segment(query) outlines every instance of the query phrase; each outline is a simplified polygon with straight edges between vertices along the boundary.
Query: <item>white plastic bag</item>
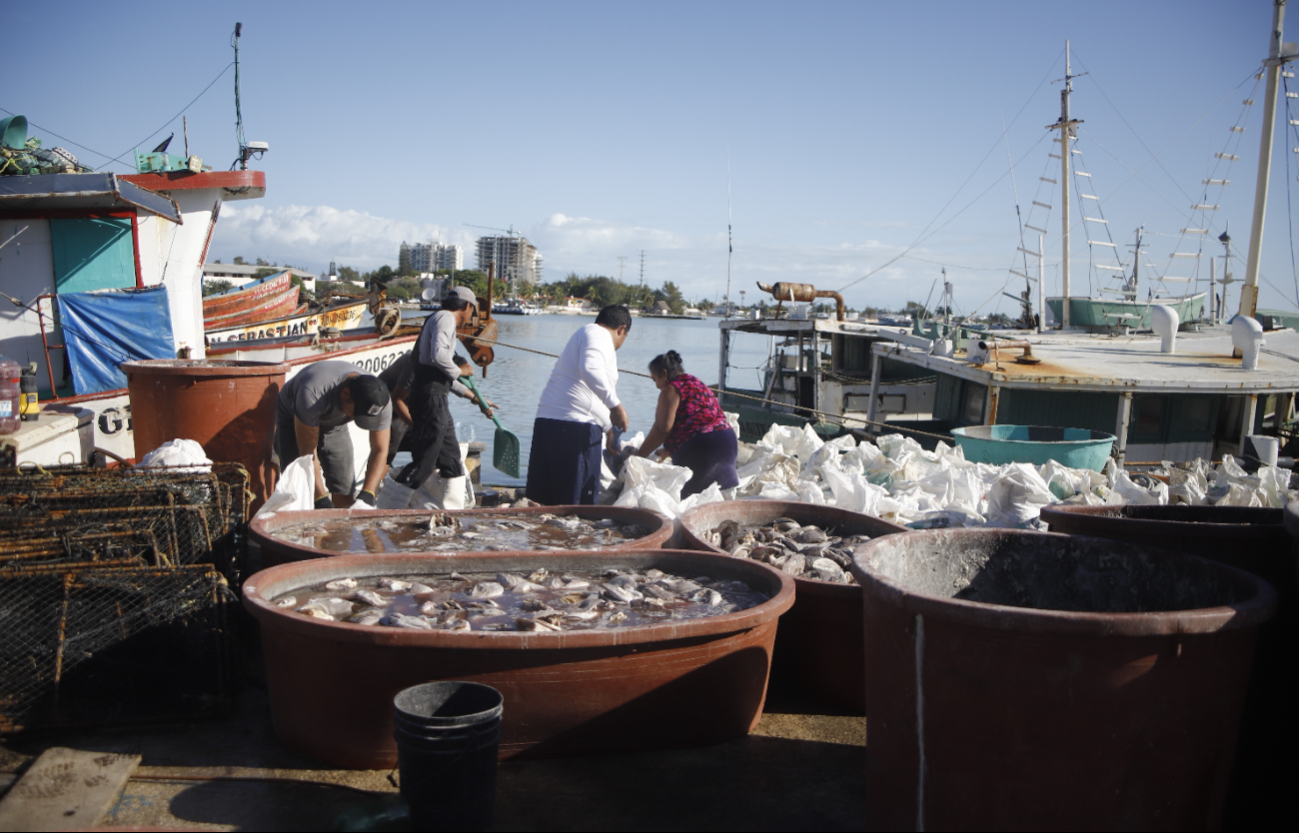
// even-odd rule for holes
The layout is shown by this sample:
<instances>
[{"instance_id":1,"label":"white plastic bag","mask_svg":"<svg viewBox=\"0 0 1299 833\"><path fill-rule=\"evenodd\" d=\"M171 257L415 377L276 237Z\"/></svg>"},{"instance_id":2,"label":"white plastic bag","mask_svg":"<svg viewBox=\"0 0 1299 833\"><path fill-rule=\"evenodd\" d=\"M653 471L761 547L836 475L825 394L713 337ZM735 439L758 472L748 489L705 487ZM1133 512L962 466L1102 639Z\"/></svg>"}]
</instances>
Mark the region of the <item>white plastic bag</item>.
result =
<instances>
[{"instance_id":1,"label":"white plastic bag","mask_svg":"<svg viewBox=\"0 0 1299 833\"><path fill-rule=\"evenodd\" d=\"M443 479L438 472L435 470L415 491L407 508L416 509L441 510L446 503L455 506L473 507L475 502L470 479L465 475L455 478ZM469 446L468 442L461 442L459 446L462 471L468 471L466 462ZM465 489L466 493L463 499L458 495L450 496L445 494L446 488L456 488Z\"/></svg>"},{"instance_id":2,"label":"white plastic bag","mask_svg":"<svg viewBox=\"0 0 1299 833\"><path fill-rule=\"evenodd\" d=\"M279 511L308 511L314 509L315 480L313 455L304 455L295 460L282 471L273 493L258 511L255 517L269 516Z\"/></svg>"},{"instance_id":3,"label":"white plastic bag","mask_svg":"<svg viewBox=\"0 0 1299 833\"><path fill-rule=\"evenodd\" d=\"M196 440L180 438L169 441L144 455L139 464L140 467L185 467L178 470L188 473L210 473L212 461L207 457L203 448Z\"/></svg>"},{"instance_id":4,"label":"white plastic bag","mask_svg":"<svg viewBox=\"0 0 1299 833\"><path fill-rule=\"evenodd\" d=\"M381 509L407 509L414 495L415 490L398 482L390 471L381 484L377 497L376 508Z\"/></svg>"}]
</instances>

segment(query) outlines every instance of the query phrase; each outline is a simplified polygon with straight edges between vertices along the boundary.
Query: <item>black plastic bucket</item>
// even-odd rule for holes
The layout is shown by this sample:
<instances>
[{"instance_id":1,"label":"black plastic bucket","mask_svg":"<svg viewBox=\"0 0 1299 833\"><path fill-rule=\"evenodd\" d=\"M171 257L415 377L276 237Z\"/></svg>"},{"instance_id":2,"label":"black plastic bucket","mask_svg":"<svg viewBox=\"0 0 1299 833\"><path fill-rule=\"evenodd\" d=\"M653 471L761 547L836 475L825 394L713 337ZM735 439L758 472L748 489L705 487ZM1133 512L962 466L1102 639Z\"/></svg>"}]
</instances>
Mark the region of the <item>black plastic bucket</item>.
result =
<instances>
[{"instance_id":1,"label":"black plastic bucket","mask_svg":"<svg viewBox=\"0 0 1299 833\"><path fill-rule=\"evenodd\" d=\"M484 830L492 824L503 699L499 691L489 686L471 682L441 681L413 686L398 693L394 699L394 719L401 793L410 806L411 830L419 831Z\"/></svg>"}]
</instances>

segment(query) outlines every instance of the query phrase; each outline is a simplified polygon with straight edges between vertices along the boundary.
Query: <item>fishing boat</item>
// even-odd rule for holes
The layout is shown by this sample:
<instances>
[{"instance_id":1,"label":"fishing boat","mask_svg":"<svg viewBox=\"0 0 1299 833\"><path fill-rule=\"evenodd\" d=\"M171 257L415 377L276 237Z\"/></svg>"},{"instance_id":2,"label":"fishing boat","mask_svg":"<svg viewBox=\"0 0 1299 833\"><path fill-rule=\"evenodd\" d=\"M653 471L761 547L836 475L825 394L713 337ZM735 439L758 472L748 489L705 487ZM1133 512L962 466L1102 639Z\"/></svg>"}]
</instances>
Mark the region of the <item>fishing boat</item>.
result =
<instances>
[{"instance_id":1,"label":"fishing boat","mask_svg":"<svg viewBox=\"0 0 1299 833\"><path fill-rule=\"evenodd\" d=\"M876 401L873 419L894 418L918 426L931 415L935 390L934 373L871 355L876 344L890 349L909 344L935 350L935 341L914 335L909 328L847 320L842 296L803 284L778 283L773 286L759 285L779 300L792 293L800 298L833 297L837 303L834 317L816 318L807 306L779 307L773 317L726 318L718 322L720 333L720 364L718 395L725 410L739 414L741 439L752 442L761 438L772 425L809 426L826 437L864 428L872 396ZM766 342L767 359L758 370L757 387L744 386L730 360L737 341L761 338Z\"/></svg>"},{"instance_id":2,"label":"fishing boat","mask_svg":"<svg viewBox=\"0 0 1299 833\"><path fill-rule=\"evenodd\" d=\"M492 309L493 314L500 315L535 315L542 314L542 310L535 306L528 303L522 299L518 298L511 298L502 303L494 305Z\"/></svg>"},{"instance_id":3,"label":"fishing boat","mask_svg":"<svg viewBox=\"0 0 1299 833\"><path fill-rule=\"evenodd\" d=\"M207 332L201 288L202 270L223 203L264 197L266 173L246 168L250 157L266 148L252 143L240 148L240 167L230 171L211 171L195 156L158 153L136 154L137 173L128 175L101 172L0 176L0 275L8 311L0 321L0 354L37 365L41 417L0 440L0 451L17 463L49 464L89 462L96 451L131 460L152 449L137 449L123 362L148 359L288 362L288 379L315 360L343 359L377 374L414 346L419 328L402 325L400 311L381 305L371 312L365 299L314 315L310 322L289 319L253 325L238 318L260 308L256 298L273 292L284 272L262 283L246 296L221 298L217 303L253 304L220 313L234 328ZM471 360L482 367L492 362L497 323L488 311L459 330ZM356 428L352 434L362 466L368 454L368 435ZM374 326L346 329L337 325L361 321L370 312ZM489 270L489 297L479 303L489 311L495 269ZM4 131L7 143L14 123Z\"/></svg>"},{"instance_id":4,"label":"fishing boat","mask_svg":"<svg viewBox=\"0 0 1299 833\"><path fill-rule=\"evenodd\" d=\"M1185 461L1246 453L1250 434L1294 436L1295 397L1299 390L1299 334L1257 310L1258 272L1280 73L1297 56L1281 42L1285 4L1277 2L1269 35L1269 53L1259 77L1267 80L1256 200L1246 273L1238 313L1224 326L1221 303L1203 314L1204 293L1184 291L1179 295L1136 297L1137 270L1148 266L1139 234L1133 247L1131 271L1117 263L1113 268L1125 280L1116 299L1072 299L1069 290L1069 247L1068 176L1078 137L1068 108L1073 76L1067 64L1061 116L1053 126L1065 181L1062 226L1062 296L1058 299L1043 299L1043 228L1034 251L1021 243L1021 251L1039 268L1013 272L1031 283L1024 297L1023 329L966 333L966 346L949 354L924 344L873 345L872 356L936 376L930 435L921 442L958 427L1005 424L1093 429L1115 435L1114 455L1120 462ZM1206 239L1211 221L1181 230L1186 238ZM1169 262L1198 262L1202 251L1175 251ZM1062 327L1050 330L1042 307L1052 303ZM1239 158L1228 144L1214 159L1230 162ZM1226 178L1212 172L1205 189L1225 186ZM1202 216L1216 207L1210 198L1193 206ZM1031 311L1032 282L1037 284L1038 315ZM1234 142L1245 129L1239 123L1231 129ZM879 420L883 411L873 407L866 418ZM1191 284L1204 278L1185 274L1181 283ZM1099 213L1083 220L1101 226ZM1225 231L1218 238L1226 247L1231 239ZM1167 272L1154 280L1170 282Z\"/></svg>"},{"instance_id":5,"label":"fishing boat","mask_svg":"<svg viewBox=\"0 0 1299 833\"><path fill-rule=\"evenodd\" d=\"M297 289L292 283L291 270L284 270L219 293L203 297L203 312L205 328L220 327L220 322L229 320L240 315L253 313L271 302L292 301L295 308L298 295ZM252 321L243 323L256 323Z\"/></svg>"},{"instance_id":6,"label":"fishing boat","mask_svg":"<svg viewBox=\"0 0 1299 833\"><path fill-rule=\"evenodd\" d=\"M230 326L219 329L208 329L205 333L210 350L228 342L262 340L278 338L292 338L315 335L323 330L354 330L361 327L366 318L367 302L360 301L317 310L299 309L293 315L251 324Z\"/></svg>"}]
</instances>

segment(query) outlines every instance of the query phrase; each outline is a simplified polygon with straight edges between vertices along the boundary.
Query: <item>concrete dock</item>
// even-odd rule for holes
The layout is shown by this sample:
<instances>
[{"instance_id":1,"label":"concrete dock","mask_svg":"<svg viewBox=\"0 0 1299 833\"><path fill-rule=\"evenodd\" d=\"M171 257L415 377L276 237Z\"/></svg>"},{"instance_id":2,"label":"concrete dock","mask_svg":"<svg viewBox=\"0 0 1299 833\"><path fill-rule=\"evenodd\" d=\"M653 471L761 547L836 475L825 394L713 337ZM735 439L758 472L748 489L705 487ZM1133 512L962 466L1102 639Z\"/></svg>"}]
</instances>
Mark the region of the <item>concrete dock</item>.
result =
<instances>
[{"instance_id":1,"label":"concrete dock","mask_svg":"<svg viewBox=\"0 0 1299 833\"><path fill-rule=\"evenodd\" d=\"M502 763L499 770L494 830L859 830L864 824L865 718L823 708L792 690L775 685L758 728L746 738L707 748L611 756ZM212 830L259 830L402 829L397 789L386 771L353 771L324 768L285 750L275 738L265 691L254 682L239 696L234 714L224 720L176 726L75 733L7 740L0 748L0 792L7 788L47 747L64 746L87 751L141 755L143 760L103 822L110 826L147 825Z\"/></svg>"}]
</instances>

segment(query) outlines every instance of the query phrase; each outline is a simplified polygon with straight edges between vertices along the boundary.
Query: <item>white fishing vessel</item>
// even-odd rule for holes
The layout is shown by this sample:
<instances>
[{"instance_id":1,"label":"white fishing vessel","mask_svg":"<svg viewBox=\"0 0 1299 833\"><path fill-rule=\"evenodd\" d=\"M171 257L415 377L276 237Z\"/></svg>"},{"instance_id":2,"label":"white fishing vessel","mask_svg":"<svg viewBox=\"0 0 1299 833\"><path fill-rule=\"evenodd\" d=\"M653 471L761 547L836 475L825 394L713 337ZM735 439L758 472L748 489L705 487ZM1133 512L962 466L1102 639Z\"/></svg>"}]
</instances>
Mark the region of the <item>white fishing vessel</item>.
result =
<instances>
[{"instance_id":1,"label":"white fishing vessel","mask_svg":"<svg viewBox=\"0 0 1299 833\"><path fill-rule=\"evenodd\" d=\"M1048 331L1043 307L1045 229L1039 226L1037 246L1020 245L1032 267L1016 273L1037 287L1037 316L1025 300L1025 318L1035 326L1016 331L968 332L968 343L949 356L923 344L874 345L873 357L925 370L937 376L931 424L940 432L964 426L1006 424L1085 428L1116 435L1115 454L1120 461L1179 461L1241 454L1249 434L1281 435L1283 443L1293 436L1295 397L1299 389L1299 333L1286 329L1265 330L1261 318L1273 324L1273 316L1257 316L1258 276L1280 77L1285 65L1296 59L1295 45L1282 43L1284 2L1276 2L1267 55L1258 78L1266 80L1257 190L1246 271L1238 313L1223 326L1221 304L1202 314L1204 291L1134 297L1138 273L1168 283L1168 273L1148 272L1140 237L1132 248L1131 272L1119 261L1114 268L1128 286L1116 300L1088 298L1080 305L1070 294L1068 182L1077 137L1067 104L1072 75L1067 71L1061 119L1047 128L1056 131L1062 174L1062 295L1054 309L1064 328ZM1182 230L1182 238L1207 241L1212 220ZM1170 262L1199 262L1202 245L1190 253L1176 248ZM1225 178L1215 172L1205 181L1206 191L1226 186ZM1219 162L1234 162L1240 157L1228 148L1214 155ZM1204 218L1215 206L1210 198L1192 207ZM1214 279L1210 276L1183 275L1185 284ZM868 420L883 418L874 396ZM1244 127L1238 124L1230 132L1237 143ZM1099 212L1083 221L1101 227ZM1101 235L1089 235L1089 244L1095 247ZM1230 242L1224 229L1218 240Z\"/></svg>"}]
</instances>

